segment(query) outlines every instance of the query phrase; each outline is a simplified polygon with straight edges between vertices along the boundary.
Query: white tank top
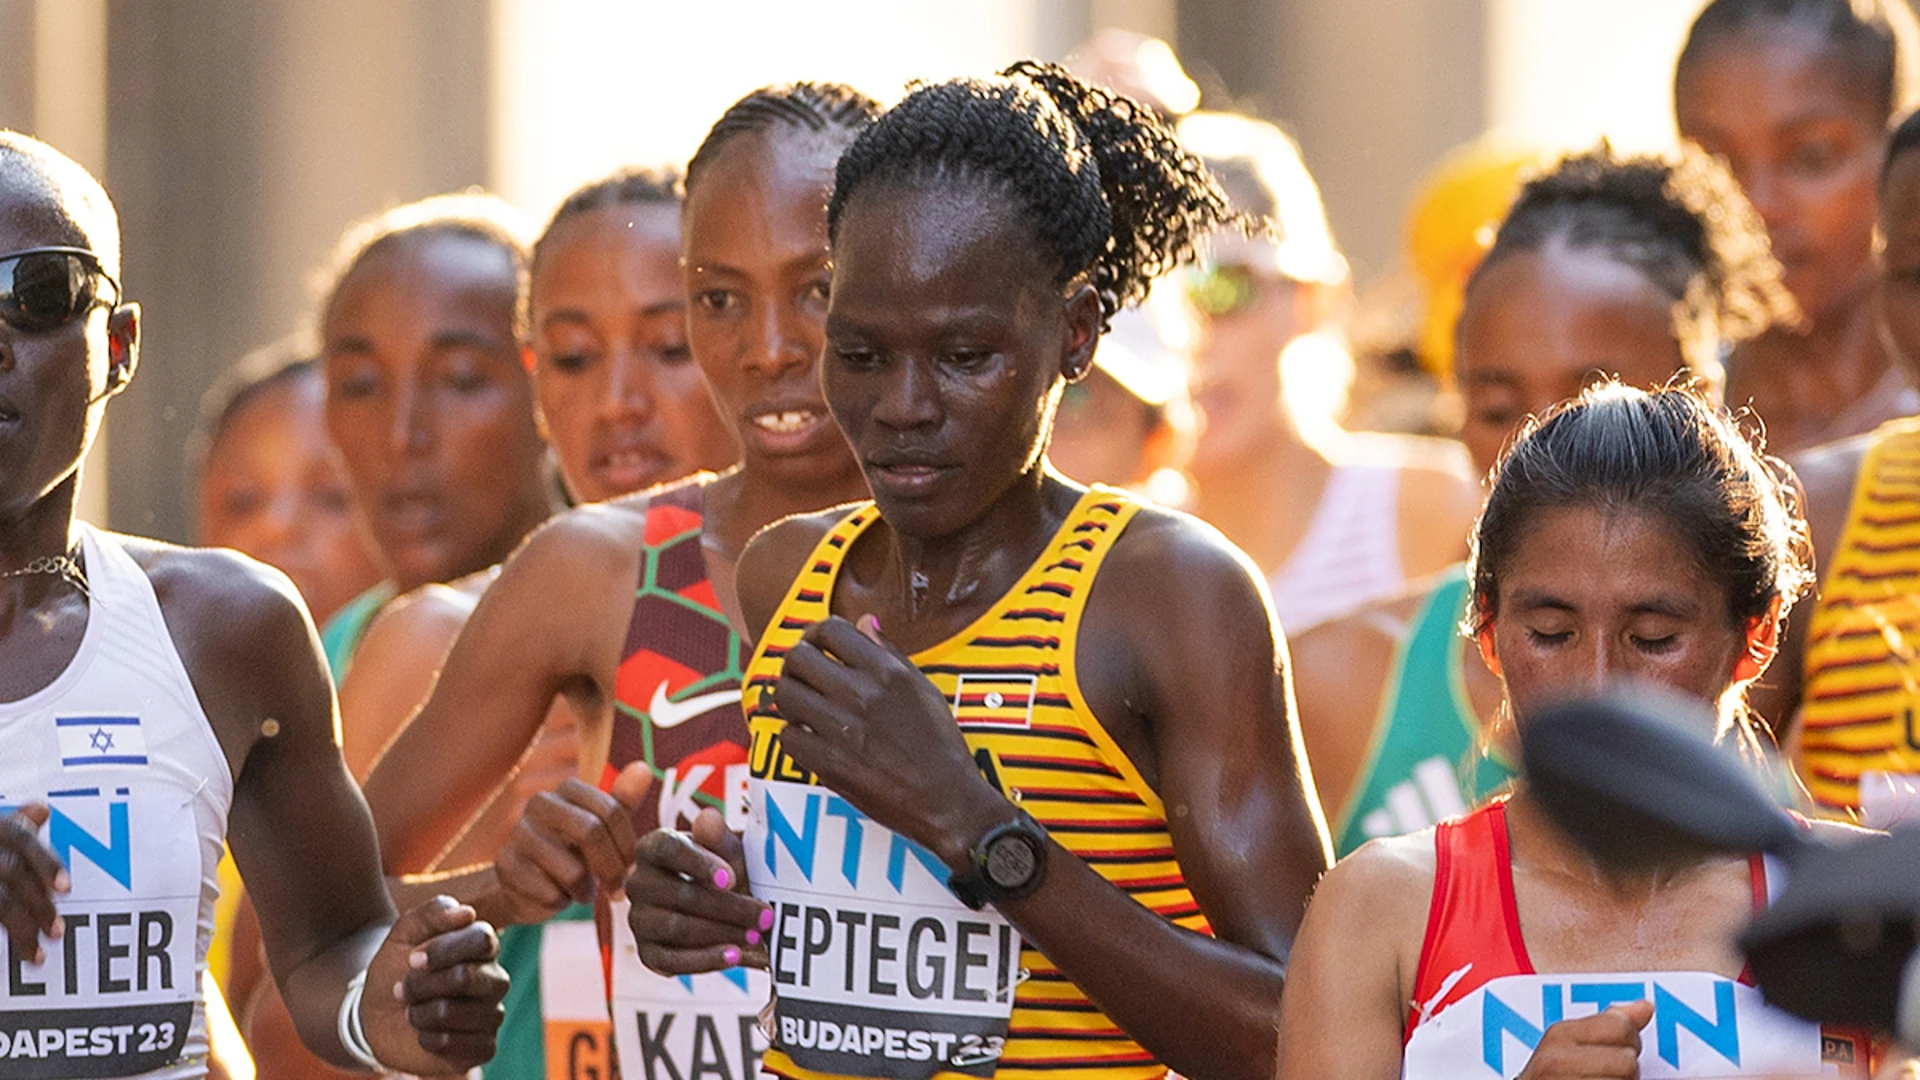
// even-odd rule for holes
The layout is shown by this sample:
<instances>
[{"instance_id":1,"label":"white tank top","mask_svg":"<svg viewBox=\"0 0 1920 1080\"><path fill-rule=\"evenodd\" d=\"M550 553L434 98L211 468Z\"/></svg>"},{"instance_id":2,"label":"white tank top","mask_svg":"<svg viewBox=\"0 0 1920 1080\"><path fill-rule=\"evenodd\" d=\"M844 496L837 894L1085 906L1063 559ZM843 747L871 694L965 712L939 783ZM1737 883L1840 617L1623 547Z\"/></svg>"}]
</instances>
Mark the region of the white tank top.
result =
<instances>
[{"instance_id":1,"label":"white tank top","mask_svg":"<svg viewBox=\"0 0 1920 1080\"><path fill-rule=\"evenodd\" d=\"M1291 635L1350 612L1370 602L1398 593L1406 581L1399 549L1398 529L1399 461L1368 461L1337 463L1329 475L1306 531L1288 558L1269 578L1269 589L1283 630Z\"/></svg>"},{"instance_id":2,"label":"white tank top","mask_svg":"<svg viewBox=\"0 0 1920 1080\"><path fill-rule=\"evenodd\" d=\"M206 1076L207 1043L200 981L213 925L216 878L234 784L226 760L177 654L149 579L114 536L80 525L91 603L82 642L70 665L46 687L22 700L0 704L0 809L38 800L52 808L42 838L62 860L72 880L71 893L56 900L67 929L61 940L43 939L44 964L15 954L0 935L0 1078L144 1077L184 1080Z\"/></svg>"}]
</instances>

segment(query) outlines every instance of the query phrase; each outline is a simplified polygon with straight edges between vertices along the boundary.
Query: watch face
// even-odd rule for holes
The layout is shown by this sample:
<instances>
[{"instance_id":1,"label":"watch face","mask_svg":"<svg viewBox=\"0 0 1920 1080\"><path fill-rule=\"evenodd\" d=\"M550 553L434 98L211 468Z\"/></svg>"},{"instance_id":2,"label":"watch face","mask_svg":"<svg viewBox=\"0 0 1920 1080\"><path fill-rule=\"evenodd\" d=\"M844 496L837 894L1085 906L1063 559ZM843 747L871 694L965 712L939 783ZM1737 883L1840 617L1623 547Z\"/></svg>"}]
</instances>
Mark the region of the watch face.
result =
<instances>
[{"instance_id":1,"label":"watch face","mask_svg":"<svg viewBox=\"0 0 1920 1080\"><path fill-rule=\"evenodd\" d=\"M985 854L985 875L997 887L1003 889L1016 889L1028 883L1035 873L1037 860L1035 851L1022 837L1004 835L991 844Z\"/></svg>"}]
</instances>

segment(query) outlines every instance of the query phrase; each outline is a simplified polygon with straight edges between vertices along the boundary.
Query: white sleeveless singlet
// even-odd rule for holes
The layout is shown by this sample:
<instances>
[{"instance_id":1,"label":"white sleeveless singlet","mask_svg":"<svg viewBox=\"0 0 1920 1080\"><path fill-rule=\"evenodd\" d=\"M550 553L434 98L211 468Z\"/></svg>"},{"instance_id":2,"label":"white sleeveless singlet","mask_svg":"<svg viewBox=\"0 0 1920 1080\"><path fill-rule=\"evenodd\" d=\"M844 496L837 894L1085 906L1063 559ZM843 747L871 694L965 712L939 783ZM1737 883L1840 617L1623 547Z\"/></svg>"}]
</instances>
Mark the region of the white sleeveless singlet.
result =
<instances>
[{"instance_id":1,"label":"white sleeveless singlet","mask_svg":"<svg viewBox=\"0 0 1920 1080\"><path fill-rule=\"evenodd\" d=\"M1397 593L1406 583L1399 547L1398 510L1401 463L1364 461L1337 463L1329 475L1307 529L1286 562L1269 577L1268 585L1283 631L1292 635L1345 614L1373 601Z\"/></svg>"},{"instance_id":2,"label":"white sleeveless singlet","mask_svg":"<svg viewBox=\"0 0 1920 1080\"><path fill-rule=\"evenodd\" d=\"M41 837L64 863L72 880L71 892L55 901L67 927L62 940L41 939L46 959L38 966L0 941L0 1078L139 1077L176 1080L206 1077L207 1037L200 989L218 889L216 880L233 788L229 767L173 644L148 577L114 536L80 525L91 603L82 642L68 667L48 685L25 699L0 704L0 812L38 801L52 810Z\"/></svg>"}]
</instances>

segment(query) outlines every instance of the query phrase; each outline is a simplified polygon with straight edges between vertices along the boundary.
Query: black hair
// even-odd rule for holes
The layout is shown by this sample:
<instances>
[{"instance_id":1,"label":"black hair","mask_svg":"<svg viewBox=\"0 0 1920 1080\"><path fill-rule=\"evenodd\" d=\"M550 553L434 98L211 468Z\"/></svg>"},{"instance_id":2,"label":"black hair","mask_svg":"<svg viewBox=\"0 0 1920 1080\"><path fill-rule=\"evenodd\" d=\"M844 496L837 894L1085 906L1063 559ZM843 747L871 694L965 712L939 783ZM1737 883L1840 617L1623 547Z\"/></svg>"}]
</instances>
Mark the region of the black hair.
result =
<instances>
[{"instance_id":1,"label":"black hair","mask_svg":"<svg viewBox=\"0 0 1920 1080\"><path fill-rule=\"evenodd\" d=\"M1690 388L1677 387L1649 392L1609 382L1591 388L1527 424L1494 469L1487 499L1472 539L1469 568L1473 596L1466 629L1477 633L1499 611L1501 574L1543 511L1577 505L1645 514L1663 522L1705 572L1727 591L1728 621L1735 627L1765 613L1777 597L1782 603L1781 616L1812 583L1810 543L1786 467L1765 455L1730 415Z\"/></svg>"},{"instance_id":2,"label":"black hair","mask_svg":"<svg viewBox=\"0 0 1920 1080\"><path fill-rule=\"evenodd\" d=\"M235 418L249 406L276 388L293 385L307 379L319 379L319 369L314 350L303 335L295 334L252 350L219 377L201 398L198 424L189 441L190 476L197 478L213 449Z\"/></svg>"},{"instance_id":3,"label":"black hair","mask_svg":"<svg viewBox=\"0 0 1920 1080\"><path fill-rule=\"evenodd\" d=\"M701 174L727 143L739 135L764 132L781 125L818 133L832 129L852 134L865 129L881 113L881 106L873 99L844 84L805 81L757 88L731 105L714 124L686 165L683 189L690 192Z\"/></svg>"},{"instance_id":4,"label":"black hair","mask_svg":"<svg viewBox=\"0 0 1920 1080\"><path fill-rule=\"evenodd\" d=\"M1678 157L1618 156L1604 143L1594 150L1568 156L1524 184L1484 257L1467 281L1467 296L1493 266L1512 253L1541 250L1557 242L1572 248L1598 250L1634 269L1676 302L1675 334L1694 373L1710 377L1716 373L1720 348L1756 336L1774 324L1794 321L1799 316L1771 252L1764 226L1725 167L1697 150L1683 150Z\"/></svg>"},{"instance_id":5,"label":"black hair","mask_svg":"<svg viewBox=\"0 0 1920 1080\"><path fill-rule=\"evenodd\" d=\"M521 314L518 298L526 292L530 257L526 223L518 210L496 196L475 189L460 193L437 195L399 206L353 224L345 231L332 258L317 279L316 332L324 322L343 281L370 255L410 239L447 235L467 237L495 247L510 260L516 281L515 321L517 333Z\"/></svg>"},{"instance_id":6,"label":"black hair","mask_svg":"<svg viewBox=\"0 0 1920 1080\"><path fill-rule=\"evenodd\" d=\"M565 220L613 205L642 205L677 206L681 199L679 170L671 166L625 166L601 178L583 185L566 196L556 208L539 236L532 244L529 259L529 268L538 266L542 251L555 228Z\"/></svg>"},{"instance_id":7,"label":"black hair","mask_svg":"<svg viewBox=\"0 0 1920 1080\"><path fill-rule=\"evenodd\" d=\"M1883 160L1880 181L1882 189L1895 161L1902 155L1920 146L1920 108L1907 114L1893 129L1889 137Z\"/></svg>"},{"instance_id":8,"label":"black hair","mask_svg":"<svg viewBox=\"0 0 1920 1080\"><path fill-rule=\"evenodd\" d=\"M1785 24L1814 30L1830 46L1842 53L1847 75L1863 83L1884 123L1906 105L1914 72L1914 15L1905 0L1712 0L1694 20L1676 66L1675 95L1688 70L1713 46L1762 23Z\"/></svg>"},{"instance_id":9,"label":"black hair","mask_svg":"<svg viewBox=\"0 0 1920 1080\"><path fill-rule=\"evenodd\" d=\"M1061 285L1083 275L1098 293L1105 317L1144 297L1155 276L1194 256L1195 242L1216 227L1237 221L1216 179L1152 110L1127 97L1079 80L1057 65L1021 60L994 78L970 78L917 87L861 135L839 160L829 214L829 237L835 240L847 204L864 184L966 176L995 184L1015 201L1054 260Z\"/></svg>"},{"instance_id":10,"label":"black hair","mask_svg":"<svg viewBox=\"0 0 1920 1080\"><path fill-rule=\"evenodd\" d=\"M682 197L679 171L671 166L624 166L605 176L577 188L563 199L531 246L527 261L529 287L521 291L520 327L531 331L531 277L537 270L552 234L561 223L574 217L614 205L678 207Z\"/></svg>"}]
</instances>

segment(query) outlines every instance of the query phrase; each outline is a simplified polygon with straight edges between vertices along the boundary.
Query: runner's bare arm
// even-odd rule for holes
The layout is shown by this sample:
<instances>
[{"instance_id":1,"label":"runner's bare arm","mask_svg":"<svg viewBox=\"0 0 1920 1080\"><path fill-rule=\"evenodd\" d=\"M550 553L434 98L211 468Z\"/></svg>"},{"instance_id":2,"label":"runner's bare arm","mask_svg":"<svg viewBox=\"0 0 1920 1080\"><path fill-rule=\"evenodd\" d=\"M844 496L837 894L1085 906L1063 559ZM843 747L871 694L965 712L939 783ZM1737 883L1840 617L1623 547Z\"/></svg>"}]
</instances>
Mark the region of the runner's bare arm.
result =
<instances>
[{"instance_id":1,"label":"runner's bare arm","mask_svg":"<svg viewBox=\"0 0 1920 1080\"><path fill-rule=\"evenodd\" d=\"M1186 931L1153 913L1056 845L1038 891L996 907L1135 1040L1183 1075L1270 1078L1285 960L1313 884L1330 859L1293 719L1281 645L1253 570L1213 530L1183 517L1146 510L1134 520L1100 571L1083 618L1076 655L1080 685L1095 713L1162 797L1178 861L1217 938ZM897 650L868 641L842 619L821 622L789 654L775 700L789 724L782 737L785 750L863 813L923 844L955 870L966 865L979 838L1016 814L1013 805L981 776L941 695Z\"/></svg>"},{"instance_id":2,"label":"runner's bare arm","mask_svg":"<svg viewBox=\"0 0 1920 1080\"><path fill-rule=\"evenodd\" d=\"M584 748L597 736L587 725L610 701L625 620L631 607L631 590L613 583L630 581L637 565L637 521L645 517L611 505L579 508L540 528L510 559L480 601L449 655L431 696L375 765L364 788L380 833L382 854L391 873L424 870L498 787L537 733L555 696L563 693L577 706Z\"/></svg>"},{"instance_id":3,"label":"runner's bare arm","mask_svg":"<svg viewBox=\"0 0 1920 1080\"><path fill-rule=\"evenodd\" d=\"M271 968L307 1045L336 1064L352 1064L336 1032L339 1009L351 975L369 972L361 1013L374 1054L390 1066L420 1073L462 1069L491 1057L506 976L492 961L498 946L490 929L450 901L425 905L396 919L381 876L371 821L338 751L331 686L315 631L290 583L276 572L232 554L129 545L148 570L176 646L236 776L227 837L257 911Z\"/></svg>"},{"instance_id":4,"label":"runner's bare arm","mask_svg":"<svg viewBox=\"0 0 1920 1080\"><path fill-rule=\"evenodd\" d=\"M343 754L353 775L363 782L383 750L427 698L445 655L473 610L474 599L446 585L428 585L390 602L370 623L339 686Z\"/></svg>"},{"instance_id":5,"label":"runner's bare arm","mask_svg":"<svg viewBox=\"0 0 1920 1080\"><path fill-rule=\"evenodd\" d=\"M1400 1075L1407 1001L1418 959L1401 938L1410 939L1417 951L1433 878L1432 831L1366 844L1328 872L1316 889L1291 956L1278 1043L1278 1080L1304 1080L1335 1076L1351 1080L1393 1080Z\"/></svg>"}]
</instances>

